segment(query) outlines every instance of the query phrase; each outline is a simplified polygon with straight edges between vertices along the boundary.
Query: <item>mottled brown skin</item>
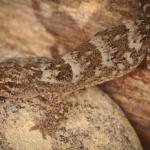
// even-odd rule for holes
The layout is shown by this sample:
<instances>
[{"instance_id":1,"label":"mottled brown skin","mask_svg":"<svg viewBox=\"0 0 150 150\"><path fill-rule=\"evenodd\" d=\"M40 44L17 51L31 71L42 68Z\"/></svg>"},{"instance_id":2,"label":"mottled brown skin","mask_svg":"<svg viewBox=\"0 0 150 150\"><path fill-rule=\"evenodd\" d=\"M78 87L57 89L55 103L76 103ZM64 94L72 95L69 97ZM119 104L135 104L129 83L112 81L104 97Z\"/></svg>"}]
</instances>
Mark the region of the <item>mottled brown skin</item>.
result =
<instances>
[{"instance_id":1,"label":"mottled brown skin","mask_svg":"<svg viewBox=\"0 0 150 150\"><path fill-rule=\"evenodd\" d=\"M62 95L61 94L73 92L80 89L102 83L124 75L130 72L139 65L146 55L146 53L149 57L150 24L150 20L148 15L149 11L149 6L147 11L147 9L144 10L144 15L141 15L139 19L135 21L131 20L120 25L104 31L97 33L93 38L88 41L84 43L73 51L55 60L50 60L47 58L22 58L10 59L0 63L0 99L15 98L29 98L39 96L52 100ZM142 9L148 2L146 4L142 4Z\"/></svg>"}]
</instances>

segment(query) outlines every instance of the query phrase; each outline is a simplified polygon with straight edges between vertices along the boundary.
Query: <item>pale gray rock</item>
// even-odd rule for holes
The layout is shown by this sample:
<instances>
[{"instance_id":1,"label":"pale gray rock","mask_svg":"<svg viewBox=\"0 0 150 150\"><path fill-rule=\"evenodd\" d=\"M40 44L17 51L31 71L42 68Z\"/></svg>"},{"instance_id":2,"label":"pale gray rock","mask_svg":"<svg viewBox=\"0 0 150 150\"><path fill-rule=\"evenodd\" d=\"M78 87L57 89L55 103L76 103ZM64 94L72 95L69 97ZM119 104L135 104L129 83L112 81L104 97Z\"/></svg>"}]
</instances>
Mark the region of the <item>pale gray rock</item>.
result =
<instances>
[{"instance_id":1,"label":"pale gray rock","mask_svg":"<svg viewBox=\"0 0 150 150\"><path fill-rule=\"evenodd\" d=\"M44 100L40 100L39 98L26 100L19 100L2 101L1 99L0 106L0 136L1 150L142 150L142 148L138 138L135 132L123 113L120 109L105 93L101 91L97 88L89 88L91 89L82 90L73 94L69 96L65 96L60 100L48 102Z\"/></svg>"}]
</instances>

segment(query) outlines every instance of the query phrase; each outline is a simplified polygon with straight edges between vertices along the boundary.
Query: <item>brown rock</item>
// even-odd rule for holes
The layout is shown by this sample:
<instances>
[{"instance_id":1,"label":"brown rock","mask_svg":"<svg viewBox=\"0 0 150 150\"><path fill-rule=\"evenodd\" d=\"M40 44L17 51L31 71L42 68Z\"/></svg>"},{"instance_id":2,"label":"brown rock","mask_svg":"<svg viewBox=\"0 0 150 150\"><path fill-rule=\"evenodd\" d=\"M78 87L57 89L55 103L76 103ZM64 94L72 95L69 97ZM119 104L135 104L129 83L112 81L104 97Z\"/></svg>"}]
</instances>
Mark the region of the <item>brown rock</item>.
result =
<instances>
[{"instance_id":1,"label":"brown rock","mask_svg":"<svg viewBox=\"0 0 150 150\"><path fill-rule=\"evenodd\" d=\"M121 107L132 124L136 130L138 134L139 135L145 149L149 149L150 147L150 71L140 68L138 68L132 73L124 77L117 79L114 81L108 82L102 85L103 90L110 95L111 98Z\"/></svg>"}]
</instances>

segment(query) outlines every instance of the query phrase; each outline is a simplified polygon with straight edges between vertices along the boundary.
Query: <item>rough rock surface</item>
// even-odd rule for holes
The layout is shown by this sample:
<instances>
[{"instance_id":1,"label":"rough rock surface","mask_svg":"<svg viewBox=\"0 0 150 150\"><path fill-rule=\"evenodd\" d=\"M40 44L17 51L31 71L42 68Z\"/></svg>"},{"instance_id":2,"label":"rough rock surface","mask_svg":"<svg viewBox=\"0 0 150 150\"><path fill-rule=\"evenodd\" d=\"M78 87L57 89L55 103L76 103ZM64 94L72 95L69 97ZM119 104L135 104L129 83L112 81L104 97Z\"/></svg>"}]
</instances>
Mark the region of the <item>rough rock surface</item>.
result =
<instances>
[{"instance_id":1,"label":"rough rock surface","mask_svg":"<svg viewBox=\"0 0 150 150\"><path fill-rule=\"evenodd\" d=\"M137 68L134 72L126 76L110 82L106 83L101 86L110 97L121 107L132 124L136 130L144 146L145 150L149 150L150 146L150 71L147 70L142 67L141 68Z\"/></svg>"},{"instance_id":2,"label":"rough rock surface","mask_svg":"<svg viewBox=\"0 0 150 150\"><path fill-rule=\"evenodd\" d=\"M105 94L97 88L91 88L89 89L80 91L76 93L69 96L63 98L57 102L53 101L49 103L43 100L38 99L30 99L27 101L22 101L21 99L16 101L11 100L9 101L1 101L0 104L0 147L1 150L68 150L81 150L110 150L141 150L142 148L136 134L126 118L118 106Z\"/></svg>"}]
</instances>

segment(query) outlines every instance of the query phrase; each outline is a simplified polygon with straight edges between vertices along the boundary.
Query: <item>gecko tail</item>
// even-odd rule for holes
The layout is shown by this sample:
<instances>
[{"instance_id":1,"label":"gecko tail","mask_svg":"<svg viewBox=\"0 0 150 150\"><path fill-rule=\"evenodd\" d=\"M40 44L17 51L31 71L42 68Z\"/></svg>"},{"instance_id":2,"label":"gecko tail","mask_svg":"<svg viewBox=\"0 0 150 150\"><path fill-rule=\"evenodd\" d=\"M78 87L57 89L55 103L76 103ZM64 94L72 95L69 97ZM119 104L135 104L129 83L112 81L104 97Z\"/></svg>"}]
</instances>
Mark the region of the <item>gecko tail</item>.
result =
<instances>
[{"instance_id":1,"label":"gecko tail","mask_svg":"<svg viewBox=\"0 0 150 150\"><path fill-rule=\"evenodd\" d=\"M150 72L150 48L147 53L146 60L147 68Z\"/></svg>"}]
</instances>

